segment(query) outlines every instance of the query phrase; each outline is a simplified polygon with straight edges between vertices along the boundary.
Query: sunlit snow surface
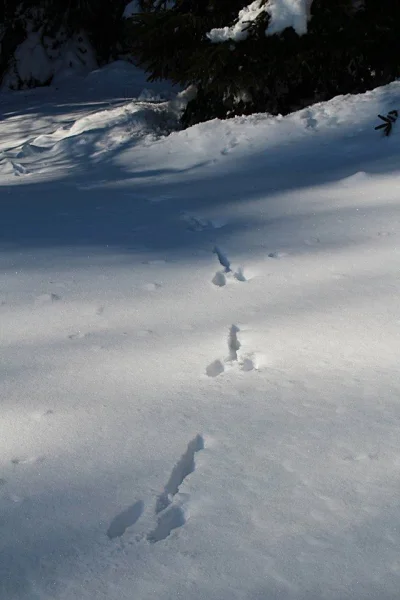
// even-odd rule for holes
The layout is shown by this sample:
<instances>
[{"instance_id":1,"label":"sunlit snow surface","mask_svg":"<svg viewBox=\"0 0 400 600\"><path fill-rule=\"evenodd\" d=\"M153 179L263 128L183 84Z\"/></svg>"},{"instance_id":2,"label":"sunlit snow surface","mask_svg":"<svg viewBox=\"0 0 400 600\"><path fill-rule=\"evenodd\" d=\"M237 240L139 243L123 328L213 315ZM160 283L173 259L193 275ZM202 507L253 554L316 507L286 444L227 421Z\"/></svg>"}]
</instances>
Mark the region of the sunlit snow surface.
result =
<instances>
[{"instance_id":1,"label":"sunlit snow surface","mask_svg":"<svg viewBox=\"0 0 400 600\"><path fill-rule=\"evenodd\" d=\"M171 121L161 90L144 93L119 63L74 87L1 95L0 160L1 209L0 232L0 457L0 600L368 600L395 600L400 588L400 385L398 352L400 337L400 145L397 125L388 139L376 132L377 114L400 107L400 83L361 96L341 97L280 119L262 115L206 123L163 137Z\"/></svg>"}]
</instances>

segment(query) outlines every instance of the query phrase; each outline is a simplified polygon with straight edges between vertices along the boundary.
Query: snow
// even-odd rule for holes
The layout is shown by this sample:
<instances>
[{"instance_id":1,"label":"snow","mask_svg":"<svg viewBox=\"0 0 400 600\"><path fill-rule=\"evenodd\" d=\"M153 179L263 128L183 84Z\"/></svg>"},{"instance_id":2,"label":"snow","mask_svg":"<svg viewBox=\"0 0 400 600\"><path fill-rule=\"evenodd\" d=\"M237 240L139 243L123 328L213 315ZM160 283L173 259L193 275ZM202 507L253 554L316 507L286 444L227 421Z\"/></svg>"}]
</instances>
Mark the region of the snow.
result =
<instances>
[{"instance_id":1,"label":"snow","mask_svg":"<svg viewBox=\"0 0 400 600\"><path fill-rule=\"evenodd\" d=\"M262 12L268 12L270 19L266 31L266 35L272 35L281 33L287 28L292 27L299 36L307 33L307 24L310 17L310 12L312 0L270 0L266 3L261 0L256 0L239 11L238 19L234 25L229 27L217 28L212 29L207 35L212 43L219 43L231 40L237 43L248 38L248 24L256 20Z\"/></svg>"},{"instance_id":2,"label":"snow","mask_svg":"<svg viewBox=\"0 0 400 600\"><path fill-rule=\"evenodd\" d=\"M114 85L125 69L119 64L89 75L85 85L1 94L0 169L2 216L0 224L0 398L0 507L1 523L0 597L9 600L143 600L184 598L190 600L294 600L396 598L399 590L399 547L400 389L397 353L400 332L399 293L399 130L386 139L374 130L377 115L399 107L400 82L360 96L339 97L284 117L261 115L205 123L163 136L163 129L174 126L178 104L161 98L159 87L140 101L140 74L130 65L131 79Z\"/></svg>"},{"instance_id":3,"label":"snow","mask_svg":"<svg viewBox=\"0 0 400 600\"><path fill-rule=\"evenodd\" d=\"M129 18L140 11L140 6L138 0L133 0L127 4L124 10L123 15L124 18Z\"/></svg>"},{"instance_id":4,"label":"snow","mask_svg":"<svg viewBox=\"0 0 400 600\"><path fill-rule=\"evenodd\" d=\"M256 0L249 5L246 6L239 12L238 19L234 25L230 27L226 26L222 28L214 28L206 35L212 43L219 43L231 40L237 42L247 39L248 35L248 24L256 20L259 15L267 11L267 5L262 3L262 0Z\"/></svg>"},{"instance_id":5,"label":"snow","mask_svg":"<svg viewBox=\"0 0 400 600\"><path fill-rule=\"evenodd\" d=\"M269 0L268 9L271 19L266 32L267 35L279 34L287 28L292 27L298 35L303 35L307 33L307 24L310 17L310 11L312 0Z\"/></svg>"},{"instance_id":6,"label":"snow","mask_svg":"<svg viewBox=\"0 0 400 600\"><path fill-rule=\"evenodd\" d=\"M51 81L58 83L69 80L78 75L85 76L97 67L97 63L94 51L87 36L83 31L67 36L65 31L61 29L52 37L43 35L42 31L28 31L26 39L17 47L9 67L2 80L2 90L17 89L32 87L32 83L43 85Z\"/></svg>"}]
</instances>

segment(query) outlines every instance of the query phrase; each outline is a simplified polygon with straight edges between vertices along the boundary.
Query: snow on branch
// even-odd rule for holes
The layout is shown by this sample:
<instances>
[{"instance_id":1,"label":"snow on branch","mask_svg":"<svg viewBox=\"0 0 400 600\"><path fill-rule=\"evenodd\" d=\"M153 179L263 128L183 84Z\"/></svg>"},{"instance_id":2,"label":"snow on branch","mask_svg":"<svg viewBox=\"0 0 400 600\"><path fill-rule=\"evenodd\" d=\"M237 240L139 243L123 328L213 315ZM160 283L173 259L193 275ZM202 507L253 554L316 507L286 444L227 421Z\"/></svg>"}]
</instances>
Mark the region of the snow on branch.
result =
<instances>
[{"instance_id":1,"label":"snow on branch","mask_svg":"<svg viewBox=\"0 0 400 600\"><path fill-rule=\"evenodd\" d=\"M262 13L266 11L267 7L265 4L262 4L262 0L256 0L249 5L243 8L239 13L237 22L231 27L216 28L211 30L207 35L211 42L216 43L224 42L230 40L238 42L246 39L248 34L247 27L248 23L253 21Z\"/></svg>"},{"instance_id":2,"label":"snow on branch","mask_svg":"<svg viewBox=\"0 0 400 600\"><path fill-rule=\"evenodd\" d=\"M285 28L292 27L298 35L303 35L307 33L307 24L310 17L310 11L312 0L270 0L267 6L267 10L270 15L271 19L265 35L271 35L282 32Z\"/></svg>"},{"instance_id":3,"label":"snow on branch","mask_svg":"<svg viewBox=\"0 0 400 600\"><path fill-rule=\"evenodd\" d=\"M256 20L258 16L264 12L268 13L270 17L269 23L265 33L271 35L280 33L287 28L292 27L298 35L304 35L307 31L307 24L310 17L310 11L312 0L270 0L266 3L262 0L256 0L249 5L245 7L239 12L238 19L235 24L229 27L217 28L210 31L207 35L211 42L215 43L219 43L231 40L237 42L241 41L247 38L248 34L248 24Z\"/></svg>"},{"instance_id":4,"label":"snow on branch","mask_svg":"<svg viewBox=\"0 0 400 600\"><path fill-rule=\"evenodd\" d=\"M139 4L137 0L133 0L127 4L124 10L123 14L123 18L127 18L126 19L131 17L135 14L140 12L140 8Z\"/></svg>"}]
</instances>

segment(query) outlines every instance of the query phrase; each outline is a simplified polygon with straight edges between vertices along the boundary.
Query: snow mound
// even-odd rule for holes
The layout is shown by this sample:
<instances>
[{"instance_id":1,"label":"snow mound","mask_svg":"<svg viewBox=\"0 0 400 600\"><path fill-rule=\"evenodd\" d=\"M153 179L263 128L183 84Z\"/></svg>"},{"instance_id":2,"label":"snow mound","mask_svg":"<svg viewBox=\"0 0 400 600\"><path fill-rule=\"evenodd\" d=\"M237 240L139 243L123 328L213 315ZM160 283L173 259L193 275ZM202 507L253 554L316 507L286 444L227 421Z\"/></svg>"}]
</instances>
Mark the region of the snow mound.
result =
<instances>
[{"instance_id":1,"label":"snow mound","mask_svg":"<svg viewBox=\"0 0 400 600\"><path fill-rule=\"evenodd\" d=\"M75 97L59 90L1 95L3 117L0 132L0 177L2 210L0 224L1 420L0 504L1 524L0 599L11 600L123 600L242 600L397 599L399 584L400 509L398 499L400 400L398 353L400 329L399 235L400 131L396 122L389 138L374 130L378 114L400 106L400 82L363 95L340 97L284 117L261 115L207 123L157 136L158 119L179 109L184 96L171 103L110 99L111 92L89 100L84 88Z\"/></svg>"},{"instance_id":2,"label":"snow mound","mask_svg":"<svg viewBox=\"0 0 400 600\"><path fill-rule=\"evenodd\" d=\"M56 83L86 74L97 67L97 63L94 51L86 34L81 32L69 36L62 30L53 38L43 37L40 31L29 31L26 38L17 48L8 70L2 79L2 89L22 89L39 85L44 85L51 82Z\"/></svg>"}]
</instances>

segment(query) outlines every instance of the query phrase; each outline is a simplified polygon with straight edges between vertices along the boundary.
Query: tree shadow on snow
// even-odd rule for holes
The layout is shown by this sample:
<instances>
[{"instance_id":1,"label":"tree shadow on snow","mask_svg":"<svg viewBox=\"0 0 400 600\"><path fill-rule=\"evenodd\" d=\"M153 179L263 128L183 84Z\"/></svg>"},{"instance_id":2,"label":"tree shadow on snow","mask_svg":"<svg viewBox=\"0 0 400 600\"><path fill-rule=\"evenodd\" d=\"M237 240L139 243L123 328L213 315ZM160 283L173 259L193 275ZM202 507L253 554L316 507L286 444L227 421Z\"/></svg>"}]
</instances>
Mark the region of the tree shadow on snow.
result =
<instances>
[{"instance_id":1,"label":"tree shadow on snow","mask_svg":"<svg viewBox=\"0 0 400 600\"><path fill-rule=\"evenodd\" d=\"M190 146L188 150L189 160L179 168L160 167L147 169L133 164L123 166L120 159L125 150L132 149L132 138L92 160L99 135L93 129L83 151L69 138L73 168L63 162L65 158L62 153L51 158L57 168L51 177L58 177L50 181L41 181L19 172L10 184L1 186L0 252L4 255L9 251L30 251L67 248L88 251L132 253L171 253L175 260L186 259L200 244L211 249L217 243L223 245L226 239L239 252L256 252L257 246L249 246L252 231L260 226L258 214L262 213L263 225L277 243L281 232L292 232L295 236L317 219L313 207L307 204L307 197L314 188L338 182L360 172L383 175L398 172L398 150L396 140L377 140L373 143L355 144L355 138L322 136L305 138L289 143L283 141L264 153L257 151L235 160L211 162L207 156L190 161ZM353 239L343 237L347 217L354 215L358 207L324 208L321 201L317 215L318 219L331 220L339 235L327 241L325 249L339 249L358 243ZM280 210L281 194L295 193L296 214ZM399 210L380 201L363 209L364 214ZM224 214L226 225L214 227L207 217L210 212ZM193 227L185 217L186 213L199 215L200 228ZM251 207L252 200L259 202L257 211ZM339 212L343 223L336 222ZM243 233L246 243L239 241Z\"/></svg>"}]
</instances>

